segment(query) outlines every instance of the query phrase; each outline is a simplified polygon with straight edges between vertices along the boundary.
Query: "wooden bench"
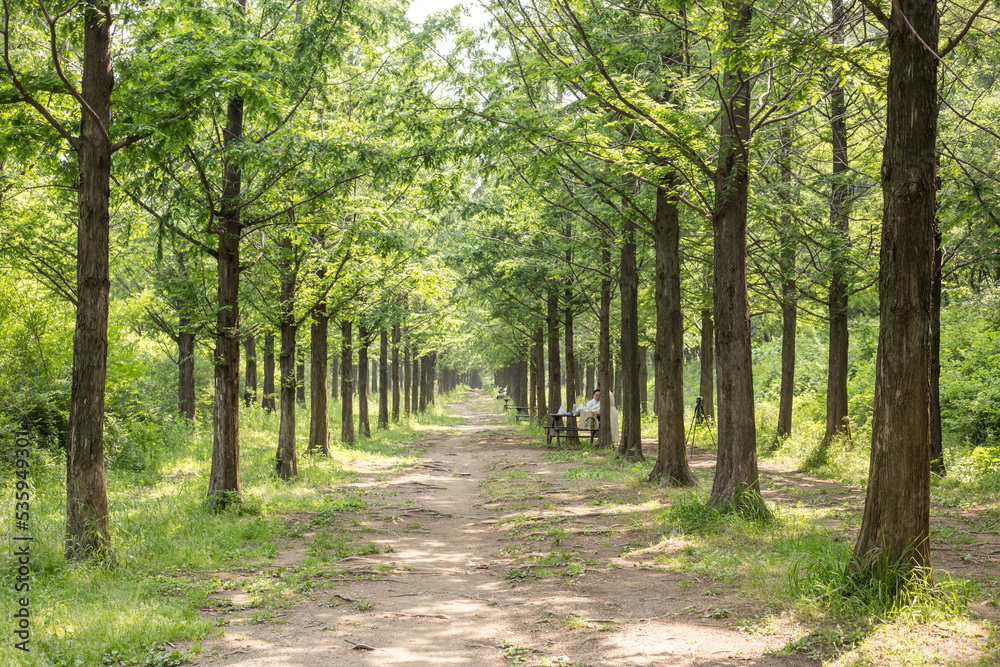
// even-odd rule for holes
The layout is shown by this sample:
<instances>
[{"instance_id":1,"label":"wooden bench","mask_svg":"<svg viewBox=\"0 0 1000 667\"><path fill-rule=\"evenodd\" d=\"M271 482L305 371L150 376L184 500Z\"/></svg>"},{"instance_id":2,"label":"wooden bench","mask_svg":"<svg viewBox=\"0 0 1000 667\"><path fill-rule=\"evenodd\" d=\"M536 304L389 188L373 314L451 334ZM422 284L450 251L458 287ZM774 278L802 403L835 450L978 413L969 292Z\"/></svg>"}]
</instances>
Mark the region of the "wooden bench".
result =
<instances>
[{"instance_id":1,"label":"wooden bench","mask_svg":"<svg viewBox=\"0 0 1000 667\"><path fill-rule=\"evenodd\" d=\"M561 447L561 437L579 436L582 433L589 434L590 444L593 445L594 439L597 433L597 429L582 428L562 426L546 426L546 445L551 444L553 436L557 439L557 445Z\"/></svg>"},{"instance_id":2,"label":"wooden bench","mask_svg":"<svg viewBox=\"0 0 1000 667\"><path fill-rule=\"evenodd\" d=\"M530 420L530 406L515 406L515 421L518 422L523 419L526 420Z\"/></svg>"},{"instance_id":3,"label":"wooden bench","mask_svg":"<svg viewBox=\"0 0 1000 667\"><path fill-rule=\"evenodd\" d=\"M504 412L510 411L509 410L509 405L510 397L503 397L504 405Z\"/></svg>"}]
</instances>

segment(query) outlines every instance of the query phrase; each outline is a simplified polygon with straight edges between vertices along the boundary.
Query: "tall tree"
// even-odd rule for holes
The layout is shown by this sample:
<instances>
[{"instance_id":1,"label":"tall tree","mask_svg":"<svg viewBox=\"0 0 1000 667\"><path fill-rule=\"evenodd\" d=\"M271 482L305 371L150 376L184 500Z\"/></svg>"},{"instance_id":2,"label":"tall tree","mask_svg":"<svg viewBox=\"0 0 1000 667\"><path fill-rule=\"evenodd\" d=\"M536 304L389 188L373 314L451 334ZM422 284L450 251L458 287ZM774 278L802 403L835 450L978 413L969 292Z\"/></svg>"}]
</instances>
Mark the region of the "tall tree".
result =
<instances>
[{"instance_id":1,"label":"tall tree","mask_svg":"<svg viewBox=\"0 0 1000 667\"><path fill-rule=\"evenodd\" d=\"M897 563L903 567L930 566L930 335L935 239L938 94L937 87L939 20L936 0L896 0L888 17L877 12L889 34L889 70L887 84L886 128L882 167L883 211L879 277L879 330L869 479L861 528L853 553L853 567L876 577Z\"/></svg>"}]
</instances>

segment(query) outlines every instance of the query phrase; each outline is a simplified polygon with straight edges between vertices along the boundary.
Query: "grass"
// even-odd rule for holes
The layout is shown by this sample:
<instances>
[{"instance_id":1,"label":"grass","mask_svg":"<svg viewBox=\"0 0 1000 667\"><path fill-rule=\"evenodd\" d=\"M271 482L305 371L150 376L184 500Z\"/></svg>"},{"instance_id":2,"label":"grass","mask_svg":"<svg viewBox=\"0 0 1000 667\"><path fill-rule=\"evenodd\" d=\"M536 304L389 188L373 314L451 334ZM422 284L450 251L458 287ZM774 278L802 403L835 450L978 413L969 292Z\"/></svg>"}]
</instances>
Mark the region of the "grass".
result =
<instances>
[{"instance_id":1,"label":"grass","mask_svg":"<svg viewBox=\"0 0 1000 667\"><path fill-rule=\"evenodd\" d=\"M336 523L342 514L360 511L370 502L363 489L344 489L339 487L360 477L351 467L359 463L385 477L418 460L409 444L424 432L454 423L442 406L454 397L442 397L425 415L350 445L332 442L330 458L306 456L303 451L309 430L307 414L298 418L299 476L291 482L280 481L272 472L278 417L253 408L241 410L242 504L221 513L210 511L205 502L211 455L211 424L183 429L161 444L154 467L139 471L107 470L113 557L105 563L67 563L61 554L65 519L65 461L46 450L33 450L31 457L31 569L31 652L25 655L6 640L0 645L0 666L65 667L104 665L157 667L181 663L186 658L166 644L191 640L194 652L216 624L199 611L222 604L208 595L229 583L216 576L220 571L251 572L271 563L278 553L278 538L305 534L304 523L288 528L284 516L310 513L309 528L317 530L307 560L317 569L326 561L353 554L372 553L380 547L360 537L364 530L329 532L321 528ZM255 577L248 586L255 622L270 622L294 590L309 590L302 573L282 572L275 576ZM0 491L0 525L13 526L13 475L6 475ZM7 566L0 574L0 587L13 591L13 567ZM0 611L7 619L15 612L13 595L3 595ZM331 419L331 433L339 433L339 422ZM12 554L12 542L8 536L6 554ZM330 416L340 414L333 404Z\"/></svg>"}]
</instances>

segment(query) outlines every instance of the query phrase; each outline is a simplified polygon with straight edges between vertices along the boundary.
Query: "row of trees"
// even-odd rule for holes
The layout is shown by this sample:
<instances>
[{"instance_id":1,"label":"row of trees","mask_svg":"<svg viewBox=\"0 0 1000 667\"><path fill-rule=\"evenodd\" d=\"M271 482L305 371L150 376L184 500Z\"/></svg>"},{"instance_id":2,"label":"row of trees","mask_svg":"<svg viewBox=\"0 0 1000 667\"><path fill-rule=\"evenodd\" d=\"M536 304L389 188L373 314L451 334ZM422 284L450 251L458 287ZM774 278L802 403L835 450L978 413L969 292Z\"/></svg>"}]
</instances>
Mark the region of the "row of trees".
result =
<instances>
[{"instance_id":1,"label":"row of trees","mask_svg":"<svg viewBox=\"0 0 1000 667\"><path fill-rule=\"evenodd\" d=\"M638 458L642 343L654 344L658 455L652 478L675 484L693 483L684 449L683 378L685 351L702 350L702 393L716 413L720 449L710 503L753 513L765 511L759 498L752 337L780 335L784 344L777 439L791 434L797 317L823 321L830 331L825 431L821 452L837 437L850 437L848 314L872 307L877 284L880 328L872 421L871 475L863 525L852 560L857 571L879 574L891 563L928 566L930 470L943 472L935 347L942 280L959 280L968 266L991 266L993 197L981 197L990 137L972 129L988 125L996 78L982 75L981 56L991 48L995 18L983 3L969 9L932 2L768 3L734 0L714 4L653 2L624 6L554 0L529 4L497 0L491 4L500 58L470 50L476 84L461 108L479 118L483 140L507 149L489 165L490 184L473 202L475 242L463 258L465 274L495 317L506 322L493 335L514 386L544 386L544 343L550 372L563 366L555 346L561 321L570 360L583 314L597 339L597 386L611 386L611 345L619 349L623 374L621 455ZM568 405L580 394L572 361L565 364ZM548 411L559 405L559 374L549 378ZM940 204L936 198L944 176L952 179ZM949 133L938 140L938 108ZM718 402L712 406L712 368L716 373ZM547 408L540 389L534 396L540 414ZM638 281L652 273L651 287Z\"/></svg>"}]
</instances>

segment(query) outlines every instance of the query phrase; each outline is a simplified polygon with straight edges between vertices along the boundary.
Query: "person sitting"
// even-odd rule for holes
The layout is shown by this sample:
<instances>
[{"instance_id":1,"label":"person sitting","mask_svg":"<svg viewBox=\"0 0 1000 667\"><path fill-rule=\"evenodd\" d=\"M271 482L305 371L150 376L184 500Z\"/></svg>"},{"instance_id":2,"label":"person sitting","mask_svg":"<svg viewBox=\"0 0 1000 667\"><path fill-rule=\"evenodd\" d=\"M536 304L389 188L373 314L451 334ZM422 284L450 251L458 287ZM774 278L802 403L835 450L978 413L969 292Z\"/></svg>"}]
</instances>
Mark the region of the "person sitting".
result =
<instances>
[{"instance_id":1,"label":"person sitting","mask_svg":"<svg viewBox=\"0 0 1000 667\"><path fill-rule=\"evenodd\" d=\"M600 412L600 390L596 388L593 394L593 398L584 406L583 411L594 412Z\"/></svg>"},{"instance_id":2,"label":"person sitting","mask_svg":"<svg viewBox=\"0 0 1000 667\"><path fill-rule=\"evenodd\" d=\"M507 398L508 394L506 386L498 391L496 398L498 400L502 398Z\"/></svg>"}]
</instances>

